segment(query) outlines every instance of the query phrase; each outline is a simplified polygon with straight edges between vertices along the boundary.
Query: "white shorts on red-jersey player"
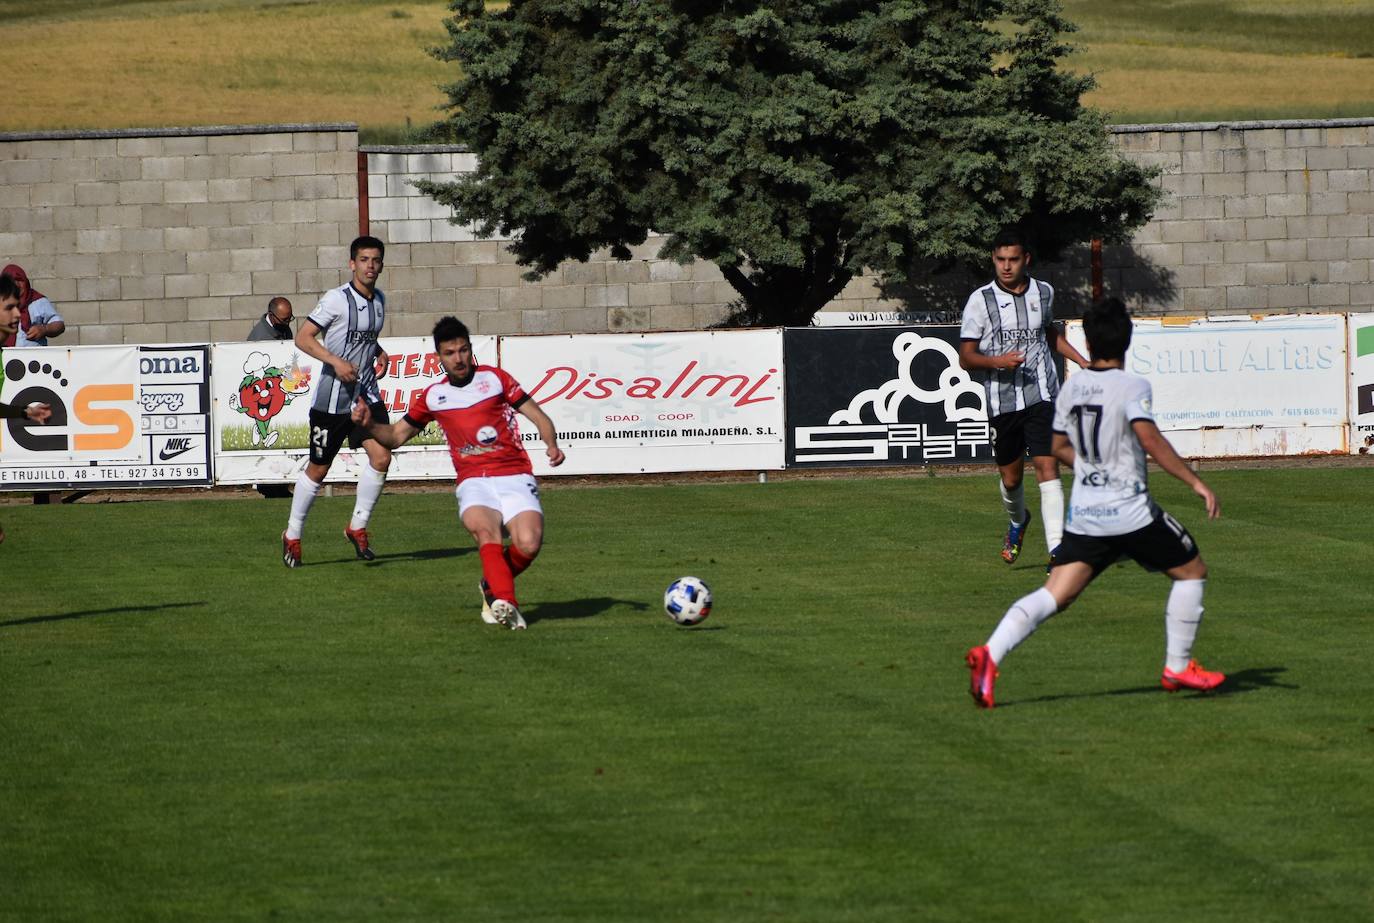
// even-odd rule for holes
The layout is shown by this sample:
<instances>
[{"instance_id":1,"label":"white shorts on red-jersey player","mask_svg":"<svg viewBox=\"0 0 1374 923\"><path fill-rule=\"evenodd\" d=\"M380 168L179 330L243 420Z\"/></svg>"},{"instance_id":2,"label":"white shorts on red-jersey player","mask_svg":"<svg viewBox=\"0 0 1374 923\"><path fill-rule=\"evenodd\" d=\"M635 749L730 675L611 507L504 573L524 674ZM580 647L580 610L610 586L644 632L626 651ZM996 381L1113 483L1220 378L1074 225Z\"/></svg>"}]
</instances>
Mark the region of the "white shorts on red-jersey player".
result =
<instances>
[{"instance_id":1,"label":"white shorts on red-jersey player","mask_svg":"<svg viewBox=\"0 0 1374 923\"><path fill-rule=\"evenodd\" d=\"M471 507L478 506L499 510L504 524L521 513L531 511L542 514L535 477L528 474L467 477L459 483L455 493L458 501L460 518Z\"/></svg>"}]
</instances>

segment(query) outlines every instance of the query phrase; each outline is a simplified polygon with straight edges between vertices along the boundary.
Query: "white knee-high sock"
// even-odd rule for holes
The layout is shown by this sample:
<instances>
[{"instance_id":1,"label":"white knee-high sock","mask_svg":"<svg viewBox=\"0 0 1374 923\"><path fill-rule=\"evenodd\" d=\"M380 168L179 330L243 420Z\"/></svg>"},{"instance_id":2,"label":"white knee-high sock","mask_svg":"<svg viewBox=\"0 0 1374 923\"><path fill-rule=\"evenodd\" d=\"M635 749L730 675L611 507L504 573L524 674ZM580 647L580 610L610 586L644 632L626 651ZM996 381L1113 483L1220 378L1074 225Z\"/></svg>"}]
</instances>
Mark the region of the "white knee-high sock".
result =
<instances>
[{"instance_id":1,"label":"white knee-high sock","mask_svg":"<svg viewBox=\"0 0 1374 923\"><path fill-rule=\"evenodd\" d=\"M997 664L1012 650L1027 638L1045 621L1058 611L1058 605L1051 593L1043 587L1016 601L1007 611L987 643L992 660Z\"/></svg>"},{"instance_id":2,"label":"white knee-high sock","mask_svg":"<svg viewBox=\"0 0 1374 923\"><path fill-rule=\"evenodd\" d=\"M374 507L382 492L387 475L386 471L378 471L370 465L364 468L359 477L356 494L355 506L350 524L350 529L357 530L366 528Z\"/></svg>"},{"instance_id":3,"label":"white knee-high sock","mask_svg":"<svg viewBox=\"0 0 1374 923\"><path fill-rule=\"evenodd\" d=\"M1041 512L1047 551L1053 553L1062 542L1064 527L1064 493L1062 481L1057 478L1039 483Z\"/></svg>"},{"instance_id":4,"label":"white knee-high sock","mask_svg":"<svg viewBox=\"0 0 1374 923\"><path fill-rule=\"evenodd\" d=\"M287 538L297 540L301 538L304 523L318 492L320 485L302 471L295 485L286 533Z\"/></svg>"},{"instance_id":5,"label":"white knee-high sock","mask_svg":"<svg viewBox=\"0 0 1374 923\"><path fill-rule=\"evenodd\" d=\"M1202 603L1206 579L1174 580L1167 602L1165 615L1166 633L1166 667L1176 672L1186 669L1191 657L1192 648L1204 609Z\"/></svg>"},{"instance_id":6,"label":"white knee-high sock","mask_svg":"<svg viewBox=\"0 0 1374 923\"><path fill-rule=\"evenodd\" d=\"M1019 524L1025 520L1026 514L1024 495L1024 481L1011 490L999 479L999 488L1004 508L1013 524Z\"/></svg>"}]
</instances>

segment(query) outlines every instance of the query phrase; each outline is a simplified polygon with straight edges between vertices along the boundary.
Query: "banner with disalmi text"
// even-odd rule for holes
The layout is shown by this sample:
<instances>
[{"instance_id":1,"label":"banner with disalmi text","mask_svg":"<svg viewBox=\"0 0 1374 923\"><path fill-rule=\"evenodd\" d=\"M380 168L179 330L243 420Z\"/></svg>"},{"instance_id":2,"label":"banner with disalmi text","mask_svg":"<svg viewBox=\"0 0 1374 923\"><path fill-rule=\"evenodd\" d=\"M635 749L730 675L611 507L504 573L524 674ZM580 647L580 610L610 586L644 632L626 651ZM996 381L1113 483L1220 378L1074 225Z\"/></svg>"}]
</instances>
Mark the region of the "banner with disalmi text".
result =
<instances>
[{"instance_id":1,"label":"banner with disalmi text","mask_svg":"<svg viewBox=\"0 0 1374 923\"><path fill-rule=\"evenodd\" d=\"M781 329L671 333L611 334L503 337L500 346L501 365L548 414L556 426L567 460L558 470L547 467L545 448L531 422L520 418L521 433L538 475L777 469L783 467L783 405Z\"/></svg>"}]
</instances>

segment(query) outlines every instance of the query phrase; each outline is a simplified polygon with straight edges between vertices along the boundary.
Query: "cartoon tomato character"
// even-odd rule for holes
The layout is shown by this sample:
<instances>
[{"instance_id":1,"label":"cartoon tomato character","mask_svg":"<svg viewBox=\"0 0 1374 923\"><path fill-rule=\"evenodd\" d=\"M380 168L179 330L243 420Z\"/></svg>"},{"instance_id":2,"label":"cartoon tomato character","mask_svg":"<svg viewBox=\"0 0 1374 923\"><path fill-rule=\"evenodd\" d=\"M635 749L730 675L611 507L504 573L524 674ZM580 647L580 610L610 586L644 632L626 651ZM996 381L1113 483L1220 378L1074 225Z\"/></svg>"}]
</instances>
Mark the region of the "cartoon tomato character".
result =
<instances>
[{"instance_id":1,"label":"cartoon tomato character","mask_svg":"<svg viewBox=\"0 0 1374 923\"><path fill-rule=\"evenodd\" d=\"M229 402L232 409L249 417L253 421L252 442L254 446L273 447L281 434L272 428L271 422L296 395L309 390L309 374L302 375L294 357L290 368L286 371L271 364L268 355L254 351L244 365L245 376Z\"/></svg>"}]
</instances>

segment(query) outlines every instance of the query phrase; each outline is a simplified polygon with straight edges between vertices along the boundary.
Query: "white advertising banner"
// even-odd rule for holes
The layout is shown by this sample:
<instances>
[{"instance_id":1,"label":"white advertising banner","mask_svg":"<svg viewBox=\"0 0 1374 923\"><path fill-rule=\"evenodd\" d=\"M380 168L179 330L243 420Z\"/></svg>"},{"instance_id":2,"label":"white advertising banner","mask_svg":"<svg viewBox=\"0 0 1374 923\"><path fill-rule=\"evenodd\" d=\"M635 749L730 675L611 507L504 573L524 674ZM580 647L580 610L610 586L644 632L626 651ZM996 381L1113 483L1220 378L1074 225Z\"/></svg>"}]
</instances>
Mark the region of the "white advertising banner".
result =
<instances>
[{"instance_id":1,"label":"white advertising banner","mask_svg":"<svg viewBox=\"0 0 1374 923\"><path fill-rule=\"evenodd\" d=\"M1374 454L1374 314L1349 315L1349 379L1350 445L1352 454Z\"/></svg>"},{"instance_id":2,"label":"white advertising banner","mask_svg":"<svg viewBox=\"0 0 1374 923\"><path fill-rule=\"evenodd\" d=\"M104 481L99 468L104 464L143 461L148 445L141 432L139 349L134 346L86 347L39 347L8 350L4 355L5 382L0 399L22 406L40 402L50 405L53 414L46 424L36 424L24 419L4 419L0 432L0 488L15 489L75 485Z\"/></svg>"},{"instance_id":3,"label":"white advertising banner","mask_svg":"<svg viewBox=\"0 0 1374 923\"><path fill-rule=\"evenodd\" d=\"M214 344L213 351L214 438L217 482L228 484L293 483L308 460L308 413L320 375L321 363L299 352L290 340ZM392 421L400 420L420 390L443 377L430 337L383 337L378 341L388 358L378 384ZM421 434L395 453L388 477L395 479L453 478L454 472L442 434L432 422ZM366 460L365 451L350 449L346 443L332 465L326 483L355 481ZM479 363L496 364L496 337L476 335L471 342Z\"/></svg>"},{"instance_id":4,"label":"white advertising banner","mask_svg":"<svg viewBox=\"0 0 1374 923\"><path fill-rule=\"evenodd\" d=\"M781 329L663 333L506 337L501 339L501 364L552 418L568 460L559 469L548 468L543 445L532 425L521 418L521 431L538 475L777 469L784 464L784 424Z\"/></svg>"},{"instance_id":5,"label":"white advertising banner","mask_svg":"<svg viewBox=\"0 0 1374 923\"><path fill-rule=\"evenodd\" d=\"M1155 420L1181 454L1202 457L1283 455L1346 451L1346 323L1343 315L1305 315L1258 318L1135 320L1131 346L1126 357L1126 369L1148 379L1152 383ZM1088 353L1080 321L1069 324L1068 339L1084 354Z\"/></svg>"}]
</instances>

